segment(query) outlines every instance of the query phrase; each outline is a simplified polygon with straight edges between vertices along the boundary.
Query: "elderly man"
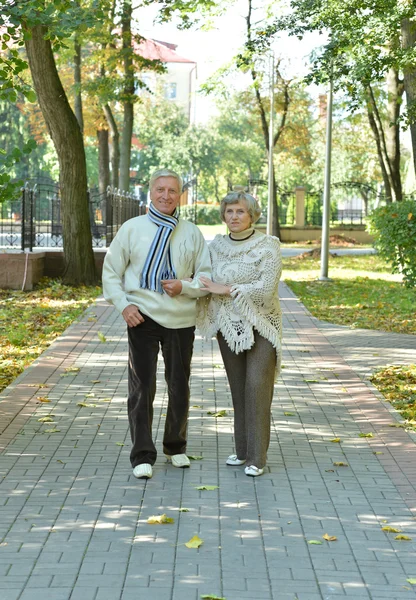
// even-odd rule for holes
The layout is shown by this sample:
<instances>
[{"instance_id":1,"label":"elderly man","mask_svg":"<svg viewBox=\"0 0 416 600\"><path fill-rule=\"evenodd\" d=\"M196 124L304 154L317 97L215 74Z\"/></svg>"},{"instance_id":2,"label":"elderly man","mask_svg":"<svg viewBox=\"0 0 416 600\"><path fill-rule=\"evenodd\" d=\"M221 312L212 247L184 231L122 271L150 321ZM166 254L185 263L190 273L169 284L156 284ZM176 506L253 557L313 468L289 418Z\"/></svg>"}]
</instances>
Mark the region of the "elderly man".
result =
<instances>
[{"instance_id":1,"label":"elderly man","mask_svg":"<svg viewBox=\"0 0 416 600\"><path fill-rule=\"evenodd\" d=\"M150 478L157 454L152 435L153 402L156 390L156 374L158 353L161 348L165 366L165 377L168 389L168 404L162 449L174 467L189 467L190 461L186 454L190 367L193 348L197 298L206 294L200 290L199 275L209 276L211 269L208 249L200 230L193 224L179 218L177 209L182 188L182 180L174 171L163 169L154 172L150 180L150 205L148 214L128 220L121 227L108 250L103 267L103 286L105 298L119 310L128 326L129 360L129 378L128 413L132 445L130 458L135 478Z\"/></svg>"}]
</instances>

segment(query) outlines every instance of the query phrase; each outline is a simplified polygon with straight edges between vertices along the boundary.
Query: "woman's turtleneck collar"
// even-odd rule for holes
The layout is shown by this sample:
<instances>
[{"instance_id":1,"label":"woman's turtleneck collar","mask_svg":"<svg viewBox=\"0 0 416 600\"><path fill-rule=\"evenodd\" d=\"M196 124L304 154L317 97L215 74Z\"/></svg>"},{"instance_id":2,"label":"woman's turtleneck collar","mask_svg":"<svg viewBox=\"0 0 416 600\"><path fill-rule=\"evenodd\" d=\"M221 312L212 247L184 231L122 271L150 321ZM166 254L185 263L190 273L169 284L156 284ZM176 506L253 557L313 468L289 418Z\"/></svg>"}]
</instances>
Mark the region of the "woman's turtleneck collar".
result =
<instances>
[{"instance_id":1,"label":"woman's turtleneck collar","mask_svg":"<svg viewBox=\"0 0 416 600\"><path fill-rule=\"evenodd\" d=\"M240 232L231 232L228 234L231 241L236 241L236 242L248 240L250 238L254 235L255 231L254 227L250 227Z\"/></svg>"}]
</instances>

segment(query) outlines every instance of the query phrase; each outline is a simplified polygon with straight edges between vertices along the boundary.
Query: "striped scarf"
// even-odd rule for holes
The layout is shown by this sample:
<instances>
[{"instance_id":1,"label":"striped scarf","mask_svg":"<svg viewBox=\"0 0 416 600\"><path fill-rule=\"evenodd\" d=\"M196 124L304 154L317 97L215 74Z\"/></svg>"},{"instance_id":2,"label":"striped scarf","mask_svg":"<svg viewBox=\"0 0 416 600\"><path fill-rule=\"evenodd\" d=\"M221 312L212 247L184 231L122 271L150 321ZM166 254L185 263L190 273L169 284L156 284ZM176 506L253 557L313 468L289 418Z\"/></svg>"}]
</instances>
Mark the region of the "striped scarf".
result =
<instances>
[{"instance_id":1,"label":"striped scarf","mask_svg":"<svg viewBox=\"0 0 416 600\"><path fill-rule=\"evenodd\" d=\"M176 209L173 215L167 215L159 212L151 202L147 215L150 220L158 226L158 229L148 253L141 276L140 287L163 293L163 289L161 284L161 280L170 279L176 279L176 273L172 264L172 260L170 250L170 239L173 232L178 223L178 212Z\"/></svg>"}]
</instances>

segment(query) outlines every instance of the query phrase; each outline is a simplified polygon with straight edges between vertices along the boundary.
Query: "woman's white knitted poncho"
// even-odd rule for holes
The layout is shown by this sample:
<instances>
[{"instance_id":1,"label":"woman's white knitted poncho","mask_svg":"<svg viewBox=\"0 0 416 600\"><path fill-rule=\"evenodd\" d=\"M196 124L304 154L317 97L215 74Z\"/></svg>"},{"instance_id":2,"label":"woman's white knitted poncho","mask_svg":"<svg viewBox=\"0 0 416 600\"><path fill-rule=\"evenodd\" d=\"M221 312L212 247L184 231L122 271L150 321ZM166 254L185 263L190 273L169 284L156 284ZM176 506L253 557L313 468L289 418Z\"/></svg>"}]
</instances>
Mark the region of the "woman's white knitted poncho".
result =
<instances>
[{"instance_id":1,"label":"woman's white knitted poncho","mask_svg":"<svg viewBox=\"0 0 416 600\"><path fill-rule=\"evenodd\" d=\"M217 235L209 246L212 264L212 281L231 286L231 296L213 294L198 301L197 326L205 337L213 337L219 330L232 351L237 354L252 347L254 340L253 327L263 337L271 342L277 353L277 371L280 367L281 353L281 312L278 294L278 284L281 273L281 264L280 243L278 238L264 235L256 236L246 242L232 243L227 236Z\"/></svg>"}]
</instances>

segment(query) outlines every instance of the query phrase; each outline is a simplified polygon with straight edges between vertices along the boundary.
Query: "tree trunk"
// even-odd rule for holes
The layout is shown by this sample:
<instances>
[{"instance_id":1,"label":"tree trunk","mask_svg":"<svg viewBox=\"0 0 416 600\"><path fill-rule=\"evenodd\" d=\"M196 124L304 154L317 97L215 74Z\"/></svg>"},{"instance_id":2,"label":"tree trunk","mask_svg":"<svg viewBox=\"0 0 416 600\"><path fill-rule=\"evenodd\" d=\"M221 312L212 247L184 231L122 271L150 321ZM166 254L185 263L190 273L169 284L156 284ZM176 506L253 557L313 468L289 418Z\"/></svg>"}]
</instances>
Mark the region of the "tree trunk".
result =
<instances>
[{"instance_id":1,"label":"tree trunk","mask_svg":"<svg viewBox=\"0 0 416 600\"><path fill-rule=\"evenodd\" d=\"M388 125L383 124L374 94L370 84L367 89L367 111L370 125L374 135L376 143L380 166L382 173L386 197L386 202L399 201L402 199L402 189L400 169L400 146L399 135L400 135L398 119L400 114L400 105L402 92L397 72L391 70L388 74L387 85L388 83Z\"/></svg>"},{"instance_id":2,"label":"tree trunk","mask_svg":"<svg viewBox=\"0 0 416 600\"><path fill-rule=\"evenodd\" d=\"M380 136L375 118L370 104L367 104L367 113L370 126L373 132L374 138L376 143L377 151L379 162L380 169L381 169L384 187L384 194L386 198L386 202L388 203L392 202L392 192L389 178L385 162L385 157L382 150L381 145Z\"/></svg>"},{"instance_id":3,"label":"tree trunk","mask_svg":"<svg viewBox=\"0 0 416 600\"><path fill-rule=\"evenodd\" d=\"M123 125L120 148L120 189L129 193L130 185L130 171L131 149L131 142L133 130L134 112L133 98L135 90L134 85L134 73L131 26L132 12L132 5L131 0L124 0L122 20L122 38L124 57L124 78L123 101Z\"/></svg>"},{"instance_id":4,"label":"tree trunk","mask_svg":"<svg viewBox=\"0 0 416 600\"><path fill-rule=\"evenodd\" d=\"M111 165L111 184L114 189L119 189L119 179L120 157L120 150L119 131L110 106L107 104L102 107L111 133L110 159Z\"/></svg>"},{"instance_id":5,"label":"tree trunk","mask_svg":"<svg viewBox=\"0 0 416 600\"><path fill-rule=\"evenodd\" d=\"M386 146L387 154L391 169L391 175L394 192L395 201L402 201L402 188L400 168L400 125L399 121L400 115L400 110L403 92L403 85L400 83L398 71L392 67L388 72L386 77L388 97L387 104L389 122L386 127Z\"/></svg>"},{"instance_id":6,"label":"tree trunk","mask_svg":"<svg viewBox=\"0 0 416 600\"><path fill-rule=\"evenodd\" d=\"M98 153L99 175L99 190L100 194L105 194L110 183L109 158L109 133L107 129L97 129L98 147Z\"/></svg>"},{"instance_id":7,"label":"tree trunk","mask_svg":"<svg viewBox=\"0 0 416 600\"><path fill-rule=\"evenodd\" d=\"M282 117L281 124L282 128L278 127L278 131L274 137L274 145L272 149L269 148L269 125L266 117L266 113L258 84L257 72L254 65L253 61L250 71L254 87L256 100L260 115L262 131L267 154L271 151L272 152L283 130L286 118L287 110L287 105ZM273 164L273 184L272 195L273 201L272 228L272 235L280 237L280 226L278 210L275 175L275 169ZM247 42L251 44L252 21L251 23L252 9L252 0L249 0L249 7L248 14L246 18L247 30Z\"/></svg>"},{"instance_id":8,"label":"tree trunk","mask_svg":"<svg viewBox=\"0 0 416 600\"><path fill-rule=\"evenodd\" d=\"M64 253L64 269L63 282L70 284L93 284L96 278L88 204L86 162L82 135L76 118L70 106L58 75L50 41L46 38L48 31L46 27L38 25L31 28L27 33L25 44L30 68L34 85L42 112L58 156L60 171L61 212L62 216Z\"/></svg>"},{"instance_id":9,"label":"tree trunk","mask_svg":"<svg viewBox=\"0 0 416 600\"><path fill-rule=\"evenodd\" d=\"M408 114L410 117L410 131L411 133L413 161L415 172L416 174L416 69L414 65L414 61L409 61L409 64L403 69L404 81L404 87L406 94L407 108ZM408 51L414 50L416 43L416 22L407 18L401 22L402 46L403 50Z\"/></svg>"},{"instance_id":10,"label":"tree trunk","mask_svg":"<svg viewBox=\"0 0 416 600\"><path fill-rule=\"evenodd\" d=\"M75 85L74 104L74 110L82 135L84 131L83 114L82 106L81 85L81 46L75 39L74 48L74 81Z\"/></svg>"}]
</instances>

